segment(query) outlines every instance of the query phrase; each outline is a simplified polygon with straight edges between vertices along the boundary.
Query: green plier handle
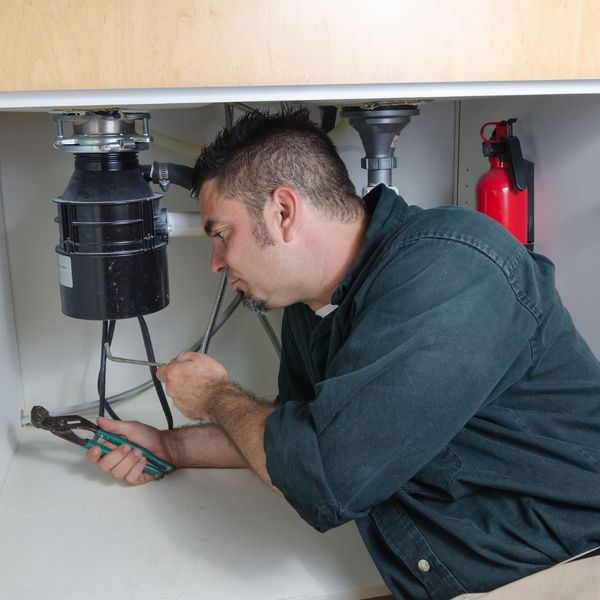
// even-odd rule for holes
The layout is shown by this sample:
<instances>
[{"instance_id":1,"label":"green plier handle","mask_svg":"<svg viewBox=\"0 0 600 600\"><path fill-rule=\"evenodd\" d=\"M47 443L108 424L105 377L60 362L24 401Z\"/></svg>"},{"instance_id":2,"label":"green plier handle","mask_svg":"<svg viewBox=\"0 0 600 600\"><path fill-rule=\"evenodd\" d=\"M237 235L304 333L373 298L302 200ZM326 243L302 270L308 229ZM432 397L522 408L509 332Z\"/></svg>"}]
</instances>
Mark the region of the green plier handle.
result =
<instances>
[{"instance_id":1,"label":"green plier handle","mask_svg":"<svg viewBox=\"0 0 600 600\"><path fill-rule=\"evenodd\" d=\"M99 447L104 455L115 449L102 444L100 440L105 440L117 446L125 444L134 449L139 449L148 462L144 468L144 471L160 479L166 474L174 472L176 470L175 466L168 462L163 460L147 449L118 435L98 429L93 438L89 439L84 447L88 449L94 447Z\"/></svg>"}]
</instances>

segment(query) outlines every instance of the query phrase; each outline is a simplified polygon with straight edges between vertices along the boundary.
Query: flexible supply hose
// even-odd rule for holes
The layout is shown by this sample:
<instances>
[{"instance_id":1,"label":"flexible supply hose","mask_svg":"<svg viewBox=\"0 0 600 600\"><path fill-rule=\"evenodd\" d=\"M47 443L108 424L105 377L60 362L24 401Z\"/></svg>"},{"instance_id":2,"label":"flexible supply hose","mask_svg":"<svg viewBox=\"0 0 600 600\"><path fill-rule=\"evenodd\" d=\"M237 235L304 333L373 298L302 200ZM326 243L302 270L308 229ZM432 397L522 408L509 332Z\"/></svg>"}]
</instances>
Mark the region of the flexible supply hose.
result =
<instances>
[{"instance_id":1,"label":"flexible supply hose","mask_svg":"<svg viewBox=\"0 0 600 600\"><path fill-rule=\"evenodd\" d=\"M266 315L262 312L258 312L257 315L266 332L274 347L279 358L281 357L281 345L279 340L275 332Z\"/></svg>"},{"instance_id":2,"label":"flexible supply hose","mask_svg":"<svg viewBox=\"0 0 600 600\"><path fill-rule=\"evenodd\" d=\"M225 288L227 280L227 275L225 271L222 271L221 277L209 319L204 337L199 351L203 354L207 352L209 343L213 333L214 324L222 303L223 297L225 292Z\"/></svg>"}]
</instances>

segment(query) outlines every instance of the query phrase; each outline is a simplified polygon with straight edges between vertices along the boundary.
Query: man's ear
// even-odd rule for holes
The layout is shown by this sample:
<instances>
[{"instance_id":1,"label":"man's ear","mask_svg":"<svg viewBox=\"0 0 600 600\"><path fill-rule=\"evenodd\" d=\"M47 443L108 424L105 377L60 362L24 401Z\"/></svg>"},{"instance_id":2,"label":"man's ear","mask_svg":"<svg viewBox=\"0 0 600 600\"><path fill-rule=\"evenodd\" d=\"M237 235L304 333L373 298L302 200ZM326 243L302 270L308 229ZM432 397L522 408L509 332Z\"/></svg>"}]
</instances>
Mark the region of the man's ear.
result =
<instances>
[{"instance_id":1,"label":"man's ear","mask_svg":"<svg viewBox=\"0 0 600 600\"><path fill-rule=\"evenodd\" d=\"M291 242L297 231L299 224L300 210L302 200L298 191L291 187L284 185L280 185L273 191L271 195L273 216L277 227L284 242Z\"/></svg>"}]
</instances>

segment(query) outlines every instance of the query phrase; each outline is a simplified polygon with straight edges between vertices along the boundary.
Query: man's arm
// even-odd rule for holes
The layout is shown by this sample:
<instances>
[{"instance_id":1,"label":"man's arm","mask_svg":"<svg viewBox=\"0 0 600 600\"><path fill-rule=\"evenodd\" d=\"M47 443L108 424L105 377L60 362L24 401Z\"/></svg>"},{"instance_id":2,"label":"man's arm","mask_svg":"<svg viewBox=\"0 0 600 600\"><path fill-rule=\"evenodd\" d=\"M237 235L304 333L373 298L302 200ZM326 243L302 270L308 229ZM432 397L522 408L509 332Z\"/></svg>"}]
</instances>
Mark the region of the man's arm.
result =
<instances>
[{"instance_id":1,"label":"man's arm","mask_svg":"<svg viewBox=\"0 0 600 600\"><path fill-rule=\"evenodd\" d=\"M231 444L262 481L274 489L266 467L266 459L263 441L266 419L274 410L272 403L259 400L247 394L229 378L226 371L218 362L205 355L192 352L183 352L174 362L160 368L157 373L158 378L166 384L166 392L173 400L177 408L186 416L193 419L205 419L219 427Z\"/></svg>"},{"instance_id":2,"label":"man's arm","mask_svg":"<svg viewBox=\"0 0 600 600\"><path fill-rule=\"evenodd\" d=\"M248 464L241 454L225 434L218 426L211 424L205 424L179 428L174 430L161 432L164 438L165 445L169 450L169 455L173 457L172 463L179 468L193 467L212 468L247 468Z\"/></svg>"},{"instance_id":3,"label":"man's arm","mask_svg":"<svg viewBox=\"0 0 600 600\"><path fill-rule=\"evenodd\" d=\"M247 394L232 382L226 381L209 406L206 416L209 420L222 428L231 442L247 462L250 467L263 482L274 489L266 467L266 458L263 440L266 419L274 410L273 404L253 398Z\"/></svg>"},{"instance_id":4,"label":"man's arm","mask_svg":"<svg viewBox=\"0 0 600 600\"><path fill-rule=\"evenodd\" d=\"M104 430L124 436L178 467L237 468L248 466L244 459L222 430L214 425L199 425L167 431L163 431L135 421L114 421L99 416L98 425ZM88 450L87 457L90 462L98 464L103 471L110 474L116 479L126 481L134 486L155 480L153 476L143 471L147 461L138 449L133 450L127 444L123 444L103 457L99 447L94 447Z\"/></svg>"}]
</instances>

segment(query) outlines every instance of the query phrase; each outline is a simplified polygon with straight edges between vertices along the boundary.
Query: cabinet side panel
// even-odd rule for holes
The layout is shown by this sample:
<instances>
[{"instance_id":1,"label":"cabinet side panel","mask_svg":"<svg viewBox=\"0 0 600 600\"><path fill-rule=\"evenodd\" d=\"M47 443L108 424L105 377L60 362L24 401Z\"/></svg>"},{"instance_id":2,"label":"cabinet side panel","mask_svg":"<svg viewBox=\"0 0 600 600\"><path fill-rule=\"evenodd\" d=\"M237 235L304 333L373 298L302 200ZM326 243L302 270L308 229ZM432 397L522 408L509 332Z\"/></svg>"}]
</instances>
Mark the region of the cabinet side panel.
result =
<instances>
[{"instance_id":1,"label":"cabinet side panel","mask_svg":"<svg viewBox=\"0 0 600 600\"><path fill-rule=\"evenodd\" d=\"M14 317L13 303L8 260L2 196L2 165L0 162L0 380L1 384L0 405L0 490L3 485L16 449L20 427L19 423L20 411L23 404L19 359Z\"/></svg>"}]
</instances>

